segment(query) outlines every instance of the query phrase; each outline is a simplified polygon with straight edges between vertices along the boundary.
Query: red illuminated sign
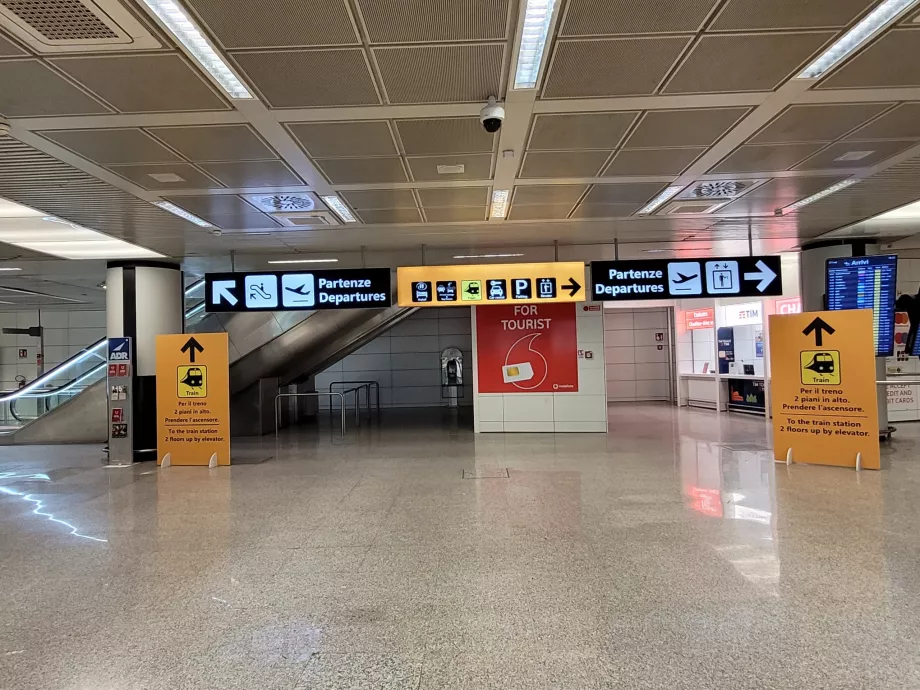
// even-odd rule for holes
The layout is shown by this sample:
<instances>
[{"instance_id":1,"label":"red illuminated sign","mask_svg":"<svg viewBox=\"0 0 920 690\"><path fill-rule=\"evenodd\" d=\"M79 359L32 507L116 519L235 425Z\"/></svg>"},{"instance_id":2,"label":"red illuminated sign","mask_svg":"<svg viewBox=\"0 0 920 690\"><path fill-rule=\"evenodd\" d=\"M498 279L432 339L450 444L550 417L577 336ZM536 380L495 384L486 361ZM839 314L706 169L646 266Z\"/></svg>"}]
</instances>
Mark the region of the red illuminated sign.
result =
<instances>
[{"instance_id":1,"label":"red illuminated sign","mask_svg":"<svg viewBox=\"0 0 920 690\"><path fill-rule=\"evenodd\" d=\"M707 309L693 310L685 312L686 326L688 330L702 330L714 328L715 323L714 308L705 308Z\"/></svg>"},{"instance_id":2,"label":"red illuminated sign","mask_svg":"<svg viewBox=\"0 0 920 690\"><path fill-rule=\"evenodd\" d=\"M781 315L802 313L802 303L800 297L775 300L775 313Z\"/></svg>"}]
</instances>

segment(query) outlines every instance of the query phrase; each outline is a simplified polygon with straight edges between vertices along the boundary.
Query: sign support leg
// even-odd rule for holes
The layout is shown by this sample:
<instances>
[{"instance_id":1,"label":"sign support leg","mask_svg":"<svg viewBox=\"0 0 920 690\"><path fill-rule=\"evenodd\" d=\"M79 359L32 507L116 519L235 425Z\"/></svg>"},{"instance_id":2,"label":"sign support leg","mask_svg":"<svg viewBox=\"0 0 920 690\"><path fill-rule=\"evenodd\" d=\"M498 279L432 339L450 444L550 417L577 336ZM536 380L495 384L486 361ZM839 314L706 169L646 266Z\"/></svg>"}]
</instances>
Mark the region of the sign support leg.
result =
<instances>
[{"instance_id":1,"label":"sign support leg","mask_svg":"<svg viewBox=\"0 0 920 690\"><path fill-rule=\"evenodd\" d=\"M862 468L862 453L858 452L856 456L856 464L855 468L857 472L860 472Z\"/></svg>"},{"instance_id":2,"label":"sign support leg","mask_svg":"<svg viewBox=\"0 0 920 690\"><path fill-rule=\"evenodd\" d=\"M786 462L787 466L792 465L793 463L793 450L790 446L787 451L786 458Z\"/></svg>"},{"instance_id":3,"label":"sign support leg","mask_svg":"<svg viewBox=\"0 0 920 690\"><path fill-rule=\"evenodd\" d=\"M161 468L166 468L170 466L171 464L171 453L166 453L163 458L161 464Z\"/></svg>"}]
</instances>

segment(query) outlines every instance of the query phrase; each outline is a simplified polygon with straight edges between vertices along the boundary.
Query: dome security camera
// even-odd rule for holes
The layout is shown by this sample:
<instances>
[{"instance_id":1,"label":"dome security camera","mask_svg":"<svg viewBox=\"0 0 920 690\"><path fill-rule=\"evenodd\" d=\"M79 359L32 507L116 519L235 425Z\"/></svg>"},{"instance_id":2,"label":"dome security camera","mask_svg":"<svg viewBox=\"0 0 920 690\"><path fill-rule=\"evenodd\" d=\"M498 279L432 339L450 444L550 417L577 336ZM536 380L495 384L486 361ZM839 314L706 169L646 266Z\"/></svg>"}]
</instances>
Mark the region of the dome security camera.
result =
<instances>
[{"instance_id":1,"label":"dome security camera","mask_svg":"<svg viewBox=\"0 0 920 690\"><path fill-rule=\"evenodd\" d=\"M505 111L503 107L497 104L495 96L489 98L487 105L480 110L480 120L485 130L489 133L495 133L501 128L505 115Z\"/></svg>"}]
</instances>

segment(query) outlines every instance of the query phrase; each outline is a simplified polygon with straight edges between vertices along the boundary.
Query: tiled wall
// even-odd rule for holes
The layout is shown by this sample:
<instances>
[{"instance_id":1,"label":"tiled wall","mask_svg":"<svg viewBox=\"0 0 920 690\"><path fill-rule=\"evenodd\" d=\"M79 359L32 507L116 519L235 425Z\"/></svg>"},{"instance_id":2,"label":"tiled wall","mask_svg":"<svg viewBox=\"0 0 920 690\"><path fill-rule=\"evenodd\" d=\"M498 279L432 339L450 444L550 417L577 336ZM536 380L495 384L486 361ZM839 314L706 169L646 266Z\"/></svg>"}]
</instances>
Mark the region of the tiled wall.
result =
<instances>
[{"instance_id":1,"label":"tiled wall","mask_svg":"<svg viewBox=\"0 0 920 690\"><path fill-rule=\"evenodd\" d=\"M617 402L665 400L670 399L668 354L669 352L668 329L669 309L607 309L604 314L607 401ZM656 340L656 334L662 334L663 340Z\"/></svg>"},{"instance_id":2,"label":"tiled wall","mask_svg":"<svg viewBox=\"0 0 920 690\"><path fill-rule=\"evenodd\" d=\"M48 371L106 335L105 311L46 311L0 312L0 328L26 328L40 325L44 326L44 370ZM39 338L24 335L0 334L0 386L4 391L18 388L16 377L20 375L31 381L37 377L36 357L39 347ZM85 367L77 367L68 371L58 379L51 380L50 385L63 384L90 366L88 361ZM21 414L31 415L35 400L26 400L17 403L17 409ZM0 407L0 419L9 420L9 408L5 404ZM20 360L18 351L23 348L27 350L27 358Z\"/></svg>"},{"instance_id":3,"label":"tiled wall","mask_svg":"<svg viewBox=\"0 0 920 690\"><path fill-rule=\"evenodd\" d=\"M593 359L578 358L578 379L579 389L577 393L548 393L476 394L474 425L476 432L592 432L606 433L607 429L607 410L603 360L604 336L603 315L602 311L585 311L581 304L576 306L577 349L593 351Z\"/></svg>"},{"instance_id":4,"label":"tiled wall","mask_svg":"<svg viewBox=\"0 0 920 690\"><path fill-rule=\"evenodd\" d=\"M446 348L455 347L461 350L464 360L464 392L458 404L467 406L472 404L471 313L469 308L454 307L450 308L423 308L355 352L315 377L316 391L325 391L333 381L373 380L380 384L381 407L429 407L446 406L449 402L442 397L440 373L440 353ZM353 405L353 397L349 396L348 406Z\"/></svg>"}]
</instances>

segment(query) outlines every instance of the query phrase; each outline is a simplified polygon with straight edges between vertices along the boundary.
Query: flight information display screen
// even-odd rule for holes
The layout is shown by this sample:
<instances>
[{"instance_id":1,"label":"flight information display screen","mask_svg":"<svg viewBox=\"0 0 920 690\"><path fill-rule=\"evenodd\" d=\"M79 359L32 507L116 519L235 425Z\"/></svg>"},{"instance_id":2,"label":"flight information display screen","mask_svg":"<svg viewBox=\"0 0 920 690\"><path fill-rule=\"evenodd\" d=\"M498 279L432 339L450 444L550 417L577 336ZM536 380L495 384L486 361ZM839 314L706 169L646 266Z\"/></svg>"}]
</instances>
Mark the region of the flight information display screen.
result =
<instances>
[{"instance_id":1,"label":"flight information display screen","mask_svg":"<svg viewBox=\"0 0 920 690\"><path fill-rule=\"evenodd\" d=\"M896 298L897 270L897 256L893 255L872 256L828 259L826 268L828 310L872 309L874 314L873 329L877 356L892 356L894 349L894 310Z\"/></svg>"}]
</instances>

